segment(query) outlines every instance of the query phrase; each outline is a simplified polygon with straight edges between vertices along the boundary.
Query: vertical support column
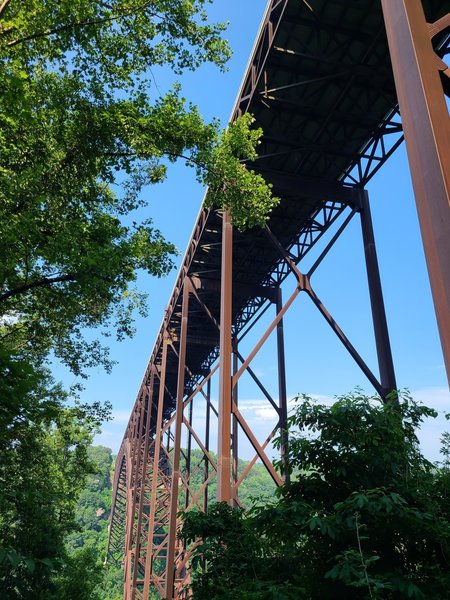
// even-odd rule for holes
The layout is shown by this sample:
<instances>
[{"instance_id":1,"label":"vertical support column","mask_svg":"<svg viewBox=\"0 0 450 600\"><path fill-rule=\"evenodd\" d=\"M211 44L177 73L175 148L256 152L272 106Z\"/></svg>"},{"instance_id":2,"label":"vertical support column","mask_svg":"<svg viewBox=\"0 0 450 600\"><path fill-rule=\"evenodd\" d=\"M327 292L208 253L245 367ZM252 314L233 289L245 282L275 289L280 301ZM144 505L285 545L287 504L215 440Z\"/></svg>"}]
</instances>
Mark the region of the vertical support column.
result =
<instances>
[{"instance_id":1,"label":"vertical support column","mask_svg":"<svg viewBox=\"0 0 450 600\"><path fill-rule=\"evenodd\" d=\"M232 483L233 487L232 489L233 505L237 507L237 494L236 485L238 478L238 458L239 454L238 441L238 422L236 417L233 413L232 420ZM232 358L233 376L238 372L238 342L235 337L233 340L233 360ZM235 405L238 406L238 383L232 388L232 398Z\"/></svg>"},{"instance_id":2,"label":"vertical support column","mask_svg":"<svg viewBox=\"0 0 450 600\"><path fill-rule=\"evenodd\" d=\"M450 382L450 121L439 70L438 58L432 47L429 28L424 15L421 0L382 0L382 4L394 76L402 119L415 196L431 287L447 373Z\"/></svg>"},{"instance_id":3,"label":"vertical support column","mask_svg":"<svg viewBox=\"0 0 450 600\"><path fill-rule=\"evenodd\" d=\"M125 553L124 576L124 600L130 600L131 596L132 556L132 546L131 542L132 538L132 531L134 519L133 508L133 487L131 486L127 488L126 497L126 530Z\"/></svg>"},{"instance_id":4,"label":"vertical support column","mask_svg":"<svg viewBox=\"0 0 450 600\"><path fill-rule=\"evenodd\" d=\"M282 317L277 325L277 353L278 375L279 413L281 436L281 448L280 448L282 464L286 464L287 459L288 445L287 420L287 402L286 379L285 355L283 320ZM283 307L282 300L282 290L278 286L276 300L276 314L279 315ZM289 481L289 472L284 472L283 477L284 481Z\"/></svg>"},{"instance_id":5,"label":"vertical support column","mask_svg":"<svg viewBox=\"0 0 450 600\"><path fill-rule=\"evenodd\" d=\"M185 277L183 285L183 290L181 324L181 328L178 357L178 372L175 427L174 436L172 480L171 490L167 556L166 577L166 600L172 600L174 592L176 535L178 506L179 481L181 476L180 466L181 435L183 419L184 389L186 365L186 353L188 320L189 298L191 291L189 278Z\"/></svg>"},{"instance_id":6,"label":"vertical support column","mask_svg":"<svg viewBox=\"0 0 450 600\"><path fill-rule=\"evenodd\" d=\"M210 427L211 405L210 406L211 398L211 378L209 378L207 382L206 397L206 412L205 435L205 448L209 453L210 445L209 447L210 439ZM203 511L207 513L208 503L208 485L206 485L204 490L203 501ZM209 476L209 460L205 455L204 459L205 463L204 468L204 482L206 482Z\"/></svg>"},{"instance_id":7,"label":"vertical support column","mask_svg":"<svg viewBox=\"0 0 450 600\"><path fill-rule=\"evenodd\" d=\"M124 596L125 600L130 600L132 596L133 560L134 556L133 539L135 516L135 509L137 485L137 480L140 457L140 427L142 419L140 408L134 412L132 434L132 441L130 445L131 463L131 469L129 485L127 490L126 513L126 527L125 550L124 585ZM141 404L142 399L138 402Z\"/></svg>"},{"instance_id":8,"label":"vertical support column","mask_svg":"<svg viewBox=\"0 0 450 600\"><path fill-rule=\"evenodd\" d=\"M191 473L191 463L192 441L192 434L190 430L188 430L187 452L186 457L186 468L188 481ZM193 415L193 408L194 398L192 398L189 405L189 412L188 421L190 426L192 427ZM185 497L185 508L187 508L189 504L189 490L187 486Z\"/></svg>"},{"instance_id":9,"label":"vertical support column","mask_svg":"<svg viewBox=\"0 0 450 600\"><path fill-rule=\"evenodd\" d=\"M140 469L140 481L139 500L138 519L136 535L135 552L135 557L133 579L132 600L134 600L136 593L136 586L138 577L140 557L142 541L142 528L143 512L145 493L146 479L149 448L149 433L151 422L153 396L154 380L155 375L154 366L152 366L151 371L147 398L144 402L141 411L141 419L143 420L145 413L145 405L147 408L147 412L145 426L140 435L145 435L144 447L142 463Z\"/></svg>"},{"instance_id":10,"label":"vertical support column","mask_svg":"<svg viewBox=\"0 0 450 600\"><path fill-rule=\"evenodd\" d=\"M153 542L155 526L155 520L157 505L157 493L159 473L159 466L162 436L162 426L165 390L165 383L167 360L167 353L168 339L167 332L165 332L163 340L161 364L161 369L159 379L159 386L158 403L154 444L153 462L150 505L149 520L147 538L147 548L145 566L144 585L143 598L149 598L151 577L153 549Z\"/></svg>"},{"instance_id":11,"label":"vertical support column","mask_svg":"<svg viewBox=\"0 0 450 600\"><path fill-rule=\"evenodd\" d=\"M231 424L232 390L231 358L232 350L232 281L233 237L231 219L228 212L223 212L222 237L221 288L220 331L220 359L219 392L218 435L218 463L217 486L217 500L230 503L231 499Z\"/></svg>"},{"instance_id":12,"label":"vertical support column","mask_svg":"<svg viewBox=\"0 0 450 600\"><path fill-rule=\"evenodd\" d=\"M359 191L360 205L360 214L365 257L370 298L380 377L380 381L383 392L383 398L393 391L397 388L387 323L381 283L374 235L369 202L368 194L366 190Z\"/></svg>"}]
</instances>

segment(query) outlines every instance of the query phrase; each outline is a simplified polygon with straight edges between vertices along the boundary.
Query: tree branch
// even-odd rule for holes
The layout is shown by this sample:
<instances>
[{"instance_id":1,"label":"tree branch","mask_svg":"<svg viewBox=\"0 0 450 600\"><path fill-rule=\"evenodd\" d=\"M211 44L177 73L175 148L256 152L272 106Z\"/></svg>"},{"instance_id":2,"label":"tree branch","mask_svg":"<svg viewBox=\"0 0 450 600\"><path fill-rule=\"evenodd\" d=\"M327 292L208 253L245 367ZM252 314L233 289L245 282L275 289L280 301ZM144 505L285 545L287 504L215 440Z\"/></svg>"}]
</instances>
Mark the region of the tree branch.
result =
<instances>
[{"instance_id":1,"label":"tree branch","mask_svg":"<svg viewBox=\"0 0 450 600\"><path fill-rule=\"evenodd\" d=\"M166 156L170 158L178 158L184 160L193 164L203 169L209 173L212 173L219 176L219 173L215 170L210 168L203 163L199 161L192 157L181 154L163 150L161 150L162 156ZM148 160L150 157L133 152L105 152L103 156L137 158L143 160Z\"/></svg>"},{"instance_id":2,"label":"tree branch","mask_svg":"<svg viewBox=\"0 0 450 600\"><path fill-rule=\"evenodd\" d=\"M43 278L39 280L29 283L24 284L12 290L8 290L8 291L0 295L0 302L3 302L10 298L18 295L27 291L40 287L50 286L56 283L72 281L76 281L76 276L73 272L68 274L52 278Z\"/></svg>"},{"instance_id":3,"label":"tree branch","mask_svg":"<svg viewBox=\"0 0 450 600\"><path fill-rule=\"evenodd\" d=\"M6 9L10 1L11 0L3 0L3 1L0 6L0 17L1 17L3 13Z\"/></svg>"},{"instance_id":4,"label":"tree branch","mask_svg":"<svg viewBox=\"0 0 450 600\"><path fill-rule=\"evenodd\" d=\"M103 18L89 20L89 19L76 21L50 29L44 31L31 34L22 38L17 39L7 43L6 46L11 47L18 45L24 42L56 34L74 28L96 25L112 22L141 11L153 3L151 2L145 2L134 9ZM11 1L9 0L4 0L4 3ZM7 32L0 32L1 35ZM153 13L151 16L155 16Z\"/></svg>"}]
</instances>

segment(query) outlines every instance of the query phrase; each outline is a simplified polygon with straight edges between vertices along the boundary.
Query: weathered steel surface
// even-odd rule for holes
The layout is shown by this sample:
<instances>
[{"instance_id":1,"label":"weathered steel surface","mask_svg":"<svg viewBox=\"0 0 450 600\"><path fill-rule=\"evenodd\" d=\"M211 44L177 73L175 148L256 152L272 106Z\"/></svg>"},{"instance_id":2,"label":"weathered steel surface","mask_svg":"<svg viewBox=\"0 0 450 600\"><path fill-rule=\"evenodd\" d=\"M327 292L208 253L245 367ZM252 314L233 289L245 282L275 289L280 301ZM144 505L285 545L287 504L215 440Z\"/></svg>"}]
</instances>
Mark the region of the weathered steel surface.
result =
<instances>
[{"instance_id":1,"label":"weathered steel surface","mask_svg":"<svg viewBox=\"0 0 450 600\"><path fill-rule=\"evenodd\" d=\"M218 449L217 500L230 502L232 498L231 491L231 433L232 411L232 306L233 274L232 270L233 256L233 234L231 221L229 213L223 213L222 238L221 287L220 320L220 344L219 405L218 426L219 430Z\"/></svg>"},{"instance_id":2,"label":"weathered steel surface","mask_svg":"<svg viewBox=\"0 0 450 600\"><path fill-rule=\"evenodd\" d=\"M444 14L433 23L427 23L421 0L382 0L393 68L420 225L436 314L448 376L450 383L450 119L444 92L450 88L450 71L433 49L432 39L450 27L450 13ZM445 12L445 5L440 10Z\"/></svg>"}]
</instances>

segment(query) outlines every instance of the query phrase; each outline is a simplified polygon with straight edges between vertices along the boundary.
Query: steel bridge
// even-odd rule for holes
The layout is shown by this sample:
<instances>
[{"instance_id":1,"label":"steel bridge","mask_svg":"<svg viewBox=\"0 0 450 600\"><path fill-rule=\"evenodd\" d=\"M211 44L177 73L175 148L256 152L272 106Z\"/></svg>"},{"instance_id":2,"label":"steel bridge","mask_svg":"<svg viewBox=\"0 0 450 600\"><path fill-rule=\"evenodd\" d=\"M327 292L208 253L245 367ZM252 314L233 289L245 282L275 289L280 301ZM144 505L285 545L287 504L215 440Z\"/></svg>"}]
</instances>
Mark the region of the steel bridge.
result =
<instances>
[{"instance_id":1,"label":"steel bridge","mask_svg":"<svg viewBox=\"0 0 450 600\"><path fill-rule=\"evenodd\" d=\"M285 427L287 417L283 317L299 295L307 295L382 398L396 387L366 185L405 139L435 306L447 370L450 375L450 127L445 95L450 91L449 69L443 60L449 49L450 0L271 0L268 4L234 109L233 119L249 110L264 133L257 160L248 166L263 175L281 201L271 215L266 228L240 232L233 230L229 215L216 210L200 211L117 457L108 556L124 564L124 599L181 598L189 577L189 551L178 538L178 511L197 505L206 511L213 486L218 500L240 505L239 488L256 461L263 464L277 486L283 481L267 455L273 434ZM367 365L318 296L312 282L314 274L352 218L361 224L378 366L375 370ZM256 383L262 396L277 415L275 429L263 440L258 439L240 409L238 384L244 373ZM274 361L278 371L278 395L274 399L250 365L269 337L276 340ZM238 441L243 434L254 448L254 457L243 471L238 469ZM315 259L306 272L301 261L312 249ZM288 277L294 282L288 297L281 297ZM286 450L287 439L282 433L281 457ZM213 398L211 385L218 387L218 402ZM264 314L267 327L255 326ZM242 340L251 350L243 353Z\"/></svg>"}]
</instances>

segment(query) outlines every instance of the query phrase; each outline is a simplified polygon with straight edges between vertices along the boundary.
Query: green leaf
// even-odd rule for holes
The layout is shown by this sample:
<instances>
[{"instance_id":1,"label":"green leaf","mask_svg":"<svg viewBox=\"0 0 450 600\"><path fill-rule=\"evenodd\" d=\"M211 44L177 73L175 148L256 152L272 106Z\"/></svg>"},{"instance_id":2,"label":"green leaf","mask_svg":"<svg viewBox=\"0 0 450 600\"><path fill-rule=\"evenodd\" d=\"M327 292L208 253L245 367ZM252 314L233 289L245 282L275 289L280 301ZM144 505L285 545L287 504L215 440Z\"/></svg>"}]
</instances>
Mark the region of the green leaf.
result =
<instances>
[{"instance_id":1,"label":"green leaf","mask_svg":"<svg viewBox=\"0 0 450 600\"><path fill-rule=\"evenodd\" d=\"M26 558L25 561L25 563L28 569L31 573L33 573L35 569L35 562L34 560L30 558Z\"/></svg>"},{"instance_id":2,"label":"green leaf","mask_svg":"<svg viewBox=\"0 0 450 600\"><path fill-rule=\"evenodd\" d=\"M21 561L22 561L22 557L14 550L10 550L7 555L10 562L13 567L13 568L17 568Z\"/></svg>"}]
</instances>

